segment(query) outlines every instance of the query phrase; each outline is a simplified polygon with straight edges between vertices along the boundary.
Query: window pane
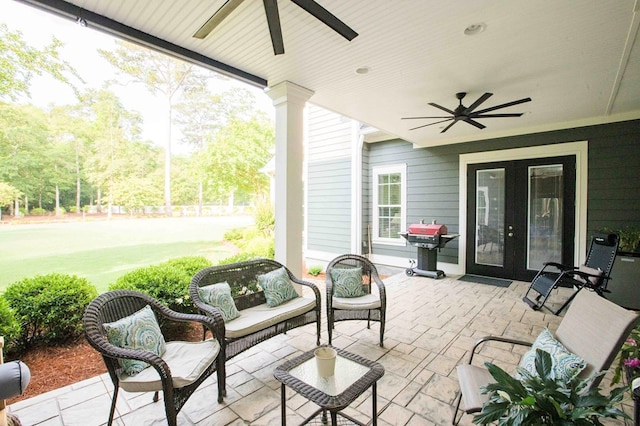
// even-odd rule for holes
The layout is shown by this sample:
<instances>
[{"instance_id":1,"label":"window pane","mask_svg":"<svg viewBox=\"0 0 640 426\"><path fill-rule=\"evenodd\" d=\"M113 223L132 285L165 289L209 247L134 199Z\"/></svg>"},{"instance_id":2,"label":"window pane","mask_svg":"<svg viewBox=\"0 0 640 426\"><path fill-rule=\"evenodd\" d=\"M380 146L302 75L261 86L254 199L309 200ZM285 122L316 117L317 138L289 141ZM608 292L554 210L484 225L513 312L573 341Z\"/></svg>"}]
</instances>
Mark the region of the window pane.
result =
<instances>
[{"instance_id":1,"label":"window pane","mask_svg":"<svg viewBox=\"0 0 640 426\"><path fill-rule=\"evenodd\" d=\"M380 185L379 188L379 204L387 205L390 204L389 201L390 197L389 192L389 186L387 185Z\"/></svg>"},{"instance_id":2,"label":"window pane","mask_svg":"<svg viewBox=\"0 0 640 426\"><path fill-rule=\"evenodd\" d=\"M401 186L400 184L396 184L389 187L389 199L388 204L391 205L400 205L401 203Z\"/></svg>"}]
</instances>

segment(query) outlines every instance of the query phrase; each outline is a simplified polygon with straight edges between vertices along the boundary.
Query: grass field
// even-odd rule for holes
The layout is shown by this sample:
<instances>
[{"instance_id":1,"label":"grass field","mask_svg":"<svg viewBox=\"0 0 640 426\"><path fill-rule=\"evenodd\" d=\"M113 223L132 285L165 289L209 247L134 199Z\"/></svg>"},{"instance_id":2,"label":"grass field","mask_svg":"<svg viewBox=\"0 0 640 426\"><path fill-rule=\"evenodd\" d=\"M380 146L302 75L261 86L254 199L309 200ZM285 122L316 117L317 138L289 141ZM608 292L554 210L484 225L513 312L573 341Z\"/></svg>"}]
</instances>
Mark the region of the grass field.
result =
<instances>
[{"instance_id":1,"label":"grass field","mask_svg":"<svg viewBox=\"0 0 640 426\"><path fill-rule=\"evenodd\" d=\"M0 226L0 294L10 284L20 279L54 272L72 274L87 278L101 292L106 291L109 285L126 272L141 267L162 262L169 259L185 256L204 256L215 262L231 255L230 249L222 244L223 235L229 228L249 226L252 222L252 217L209 217L205 218L174 218L120 219L107 221L9 225Z\"/></svg>"}]
</instances>

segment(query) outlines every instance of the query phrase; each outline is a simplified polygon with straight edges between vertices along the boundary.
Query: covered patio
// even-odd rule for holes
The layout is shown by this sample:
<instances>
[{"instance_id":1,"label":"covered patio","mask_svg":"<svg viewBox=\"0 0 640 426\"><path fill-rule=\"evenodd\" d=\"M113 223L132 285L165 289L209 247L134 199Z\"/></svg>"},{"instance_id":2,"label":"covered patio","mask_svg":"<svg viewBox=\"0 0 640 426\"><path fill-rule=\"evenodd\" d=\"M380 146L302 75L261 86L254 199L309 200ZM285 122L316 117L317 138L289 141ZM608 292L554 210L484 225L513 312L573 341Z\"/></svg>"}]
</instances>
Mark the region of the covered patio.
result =
<instances>
[{"instance_id":1,"label":"covered patio","mask_svg":"<svg viewBox=\"0 0 640 426\"><path fill-rule=\"evenodd\" d=\"M385 281L387 292L387 323L384 348L378 347L378 323L367 330L364 320L337 323L333 344L337 347L381 363L386 370L378 385L378 425L450 425L454 401L458 390L455 366L468 359L468 352L476 339L489 334L498 335L533 341L545 326L554 331L562 319L546 311L531 311L520 299L528 283L514 281L508 288L460 281L454 276L438 280L422 277L408 277L402 272L391 275ZM314 325L309 325L266 341L233 360L228 366L228 394L223 404L217 403L215 382L211 379L192 396L177 417L180 425L265 425L280 424L280 383L273 378L274 368L289 359L315 347ZM106 374L8 406L10 412L18 416L24 425L76 425L89 426L106 424L112 391L111 381ZM115 425L166 425L162 403L153 403L151 393L129 394L121 392L119 397ZM480 362L491 361L509 370L514 368L524 350L494 343L485 347L476 359ZM287 423L297 425L318 407L287 388ZM367 391L345 410L350 415L366 423L371 417L371 391ZM611 379L610 371L601 383L606 393ZM322 343L327 343L326 319L323 319ZM472 425L472 416L464 415L460 425ZM633 408L629 399L623 407L631 416ZM561 302L563 294L555 294L552 302ZM323 294L324 284L317 280ZM605 424L625 424L619 421Z\"/></svg>"}]
</instances>

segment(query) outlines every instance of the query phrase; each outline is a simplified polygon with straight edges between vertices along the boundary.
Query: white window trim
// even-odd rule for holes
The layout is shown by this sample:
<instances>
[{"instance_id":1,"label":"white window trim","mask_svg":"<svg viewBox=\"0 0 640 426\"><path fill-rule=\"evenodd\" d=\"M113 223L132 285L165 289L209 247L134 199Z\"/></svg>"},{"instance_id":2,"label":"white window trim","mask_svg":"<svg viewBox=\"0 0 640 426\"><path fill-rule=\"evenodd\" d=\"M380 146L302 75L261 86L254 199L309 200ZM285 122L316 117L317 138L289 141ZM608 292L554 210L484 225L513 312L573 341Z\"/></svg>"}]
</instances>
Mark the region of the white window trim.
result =
<instances>
[{"instance_id":1,"label":"white window trim","mask_svg":"<svg viewBox=\"0 0 640 426\"><path fill-rule=\"evenodd\" d=\"M398 238L382 238L378 237L379 233L378 195L378 176L382 174L396 173L400 173L401 177L401 212L401 230L406 230L406 195L407 191L406 180L406 164L400 164L396 165L380 166L373 167L372 172L373 199L372 208L372 225L373 230L372 243L397 246L406 246L406 240L398 234Z\"/></svg>"}]
</instances>

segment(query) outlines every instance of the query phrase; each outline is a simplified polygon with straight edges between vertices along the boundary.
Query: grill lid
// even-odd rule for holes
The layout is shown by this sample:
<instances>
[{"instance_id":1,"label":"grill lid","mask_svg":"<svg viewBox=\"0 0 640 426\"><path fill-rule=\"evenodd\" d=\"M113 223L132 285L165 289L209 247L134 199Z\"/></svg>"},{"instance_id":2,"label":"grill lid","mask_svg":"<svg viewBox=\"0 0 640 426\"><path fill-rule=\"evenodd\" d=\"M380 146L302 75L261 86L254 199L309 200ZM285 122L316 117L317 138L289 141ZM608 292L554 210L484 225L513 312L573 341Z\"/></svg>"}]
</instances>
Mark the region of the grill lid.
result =
<instances>
[{"instance_id":1,"label":"grill lid","mask_svg":"<svg viewBox=\"0 0 640 426\"><path fill-rule=\"evenodd\" d=\"M432 236L447 235L447 227L444 225L437 224L434 219L431 224L424 224L423 220L418 224L413 224L408 227L408 234L425 235Z\"/></svg>"}]
</instances>

